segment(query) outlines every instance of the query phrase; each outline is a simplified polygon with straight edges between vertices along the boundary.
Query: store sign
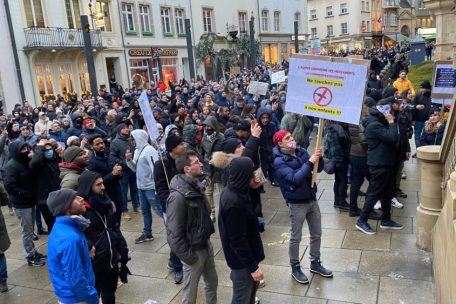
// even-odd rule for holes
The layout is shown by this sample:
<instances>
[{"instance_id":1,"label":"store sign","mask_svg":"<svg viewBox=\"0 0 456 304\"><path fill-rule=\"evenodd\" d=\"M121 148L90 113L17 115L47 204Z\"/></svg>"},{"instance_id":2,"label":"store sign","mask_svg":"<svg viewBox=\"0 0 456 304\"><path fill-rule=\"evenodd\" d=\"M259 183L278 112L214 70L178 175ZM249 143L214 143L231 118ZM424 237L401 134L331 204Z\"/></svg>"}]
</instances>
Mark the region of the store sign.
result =
<instances>
[{"instance_id":1,"label":"store sign","mask_svg":"<svg viewBox=\"0 0 456 304\"><path fill-rule=\"evenodd\" d=\"M129 57L152 57L153 53L152 49L132 49L128 50ZM178 54L178 50L176 49L162 49L161 52L160 51L162 57L165 56L177 56ZM154 52L155 53L157 49L155 47L154 50L153 48Z\"/></svg>"}]
</instances>

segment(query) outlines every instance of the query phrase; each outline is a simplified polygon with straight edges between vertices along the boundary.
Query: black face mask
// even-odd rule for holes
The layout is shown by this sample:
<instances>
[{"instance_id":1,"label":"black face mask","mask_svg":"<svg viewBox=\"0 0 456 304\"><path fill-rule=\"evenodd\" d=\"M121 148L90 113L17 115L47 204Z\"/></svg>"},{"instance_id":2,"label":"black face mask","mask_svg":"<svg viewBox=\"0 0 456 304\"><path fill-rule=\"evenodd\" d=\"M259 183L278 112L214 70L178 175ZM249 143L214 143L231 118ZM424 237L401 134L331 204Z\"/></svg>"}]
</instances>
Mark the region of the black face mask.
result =
<instances>
[{"instance_id":1,"label":"black face mask","mask_svg":"<svg viewBox=\"0 0 456 304\"><path fill-rule=\"evenodd\" d=\"M207 135L211 135L216 131L214 129L210 128L206 128L205 131Z\"/></svg>"},{"instance_id":2,"label":"black face mask","mask_svg":"<svg viewBox=\"0 0 456 304\"><path fill-rule=\"evenodd\" d=\"M80 119L76 119L75 122L76 125L82 125L82 120Z\"/></svg>"},{"instance_id":3,"label":"black face mask","mask_svg":"<svg viewBox=\"0 0 456 304\"><path fill-rule=\"evenodd\" d=\"M29 154L30 152L28 151L26 152L21 152L19 155L19 157L20 161L25 162L27 162L29 159Z\"/></svg>"},{"instance_id":4,"label":"black face mask","mask_svg":"<svg viewBox=\"0 0 456 304\"><path fill-rule=\"evenodd\" d=\"M111 200L107 194L105 193L101 194L97 194L92 192L89 198L89 202L92 207L92 208L101 213L104 214L108 215L112 208L112 205Z\"/></svg>"}]
</instances>

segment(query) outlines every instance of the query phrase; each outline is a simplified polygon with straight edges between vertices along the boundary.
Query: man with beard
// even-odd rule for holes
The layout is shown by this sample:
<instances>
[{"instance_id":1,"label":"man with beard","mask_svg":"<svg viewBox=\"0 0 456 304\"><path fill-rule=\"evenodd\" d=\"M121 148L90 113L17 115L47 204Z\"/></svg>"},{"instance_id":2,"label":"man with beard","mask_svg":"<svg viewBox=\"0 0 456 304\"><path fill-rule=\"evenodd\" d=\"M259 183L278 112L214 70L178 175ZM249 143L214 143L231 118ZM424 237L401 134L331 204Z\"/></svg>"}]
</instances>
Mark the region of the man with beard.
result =
<instances>
[{"instance_id":1,"label":"man with beard","mask_svg":"<svg viewBox=\"0 0 456 304\"><path fill-rule=\"evenodd\" d=\"M118 164L122 166L122 174L120 188L122 192L122 208L123 218L126 220L131 220L131 217L128 212L128 199L127 194L129 189L133 207L135 212L140 212L138 194L137 192L136 175L127 165L127 161L131 159L133 155L134 147L130 140L130 127L123 123L117 126L118 134L115 140L113 140L110 146L110 156L112 161L111 165Z\"/></svg>"},{"instance_id":2,"label":"man with beard","mask_svg":"<svg viewBox=\"0 0 456 304\"><path fill-rule=\"evenodd\" d=\"M93 135L98 134L102 136L104 140L107 136L107 133L103 130L100 128L96 126L96 120L91 117L87 117L89 118L84 119L83 124L83 129L82 136L84 136L88 138Z\"/></svg>"},{"instance_id":3,"label":"man with beard","mask_svg":"<svg viewBox=\"0 0 456 304\"><path fill-rule=\"evenodd\" d=\"M127 275L131 274L127 266L128 258L128 248L125 240L120 230L120 225L113 216L114 208L114 204L106 193L101 175L95 172L89 171L85 171L79 178L79 185L78 194L84 199L84 203L86 210L83 216L91 222L84 233L89 246L94 253L92 261L93 269L95 277L95 287L104 304L115 304L115 292L117 288L117 283L119 276L123 283L128 283ZM119 261L121 265L120 270L118 265Z\"/></svg>"},{"instance_id":4,"label":"man with beard","mask_svg":"<svg viewBox=\"0 0 456 304\"><path fill-rule=\"evenodd\" d=\"M99 173L103 178L103 182L106 188L106 191L108 195L115 204L115 209L114 216L120 224L122 212L122 195L120 187L120 183L122 171L122 166L118 164L111 166L112 162L111 157L107 152L105 143L101 135L97 134L89 138L89 143L93 152L88 163L87 169Z\"/></svg>"},{"instance_id":5,"label":"man with beard","mask_svg":"<svg viewBox=\"0 0 456 304\"><path fill-rule=\"evenodd\" d=\"M65 188L72 189L76 191L78 187L78 179L82 172L85 171L88 163L88 159L86 151L76 146L70 146L64 151L63 158L63 162L59 163L60 172L60 176L61 182L60 184L61 188Z\"/></svg>"},{"instance_id":6,"label":"man with beard","mask_svg":"<svg viewBox=\"0 0 456 304\"><path fill-rule=\"evenodd\" d=\"M431 100L431 95L432 87L429 80L424 80L420 86L420 93L413 99L412 103L415 107L413 114L413 118L415 122L415 135L414 133L415 142L417 149L420 145L420 137L426 121L429 117L429 113L432 105Z\"/></svg>"}]
</instances>

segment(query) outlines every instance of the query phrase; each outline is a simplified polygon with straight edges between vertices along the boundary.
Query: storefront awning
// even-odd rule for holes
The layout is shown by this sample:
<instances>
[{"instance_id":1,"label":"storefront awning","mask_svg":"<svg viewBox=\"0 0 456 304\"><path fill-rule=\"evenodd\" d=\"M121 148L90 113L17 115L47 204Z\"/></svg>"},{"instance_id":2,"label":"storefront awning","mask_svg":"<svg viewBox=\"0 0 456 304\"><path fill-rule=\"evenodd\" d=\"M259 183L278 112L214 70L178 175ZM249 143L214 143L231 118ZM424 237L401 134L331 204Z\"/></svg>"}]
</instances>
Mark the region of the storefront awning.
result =
<instances>
[{"instance_id":1,"label":"storefront awning","mask_svg":"<svg viewBox=\"0 0 456 304\"><path fill-rule=\"evenodd\" d=\"M401 42L403 41L408 42L409 40L409 38L399 33L395 34L386 34L385 36L392 40L397 42Z\"/></svg>"},{"instance_id":2,"label":"storefront awning","mask_svg":"<svg viewBox=\"0 0 456 304\"><path fill-rule=\"evenodd\" d=\"M426 40L430 40L435 39L437 38L437 34L432 34L428 35L422 35L422 38Z\"/></svg>"}]
</instances>

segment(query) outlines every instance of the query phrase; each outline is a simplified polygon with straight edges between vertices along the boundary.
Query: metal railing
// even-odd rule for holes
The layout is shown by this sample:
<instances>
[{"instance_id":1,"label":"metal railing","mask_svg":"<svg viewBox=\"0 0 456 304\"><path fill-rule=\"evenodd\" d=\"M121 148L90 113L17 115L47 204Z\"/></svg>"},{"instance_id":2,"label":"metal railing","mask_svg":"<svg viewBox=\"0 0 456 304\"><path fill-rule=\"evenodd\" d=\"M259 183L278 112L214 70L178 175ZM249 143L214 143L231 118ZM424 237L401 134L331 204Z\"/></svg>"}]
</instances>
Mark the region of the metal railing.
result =
<instances>
[{"instance_id":1,"label":"metal railing","mask_svg":"<svg viewBox=\"0 0 456 304\"><path fill-rule=\"evenodd\" d=\"M27 48L41 48L45 47L52 48L84 48L84 42L82 29L54 28L48 27L44 28L36 27L24 28L26 40ZM98 30L90 30L91 41L94 48L102 48L102 42L101 31L97 29Z\"/></svg>"},{"instance_id":2,"label":"metal railing","mask_svg":"<svg viewBox=\"0 0 456 304\"><path fill-rule=\"evenodd\" d=\"M383 8L399 8L400 6L400 1L398 0L383 0Z\"/></svg>"}]
</instances>

